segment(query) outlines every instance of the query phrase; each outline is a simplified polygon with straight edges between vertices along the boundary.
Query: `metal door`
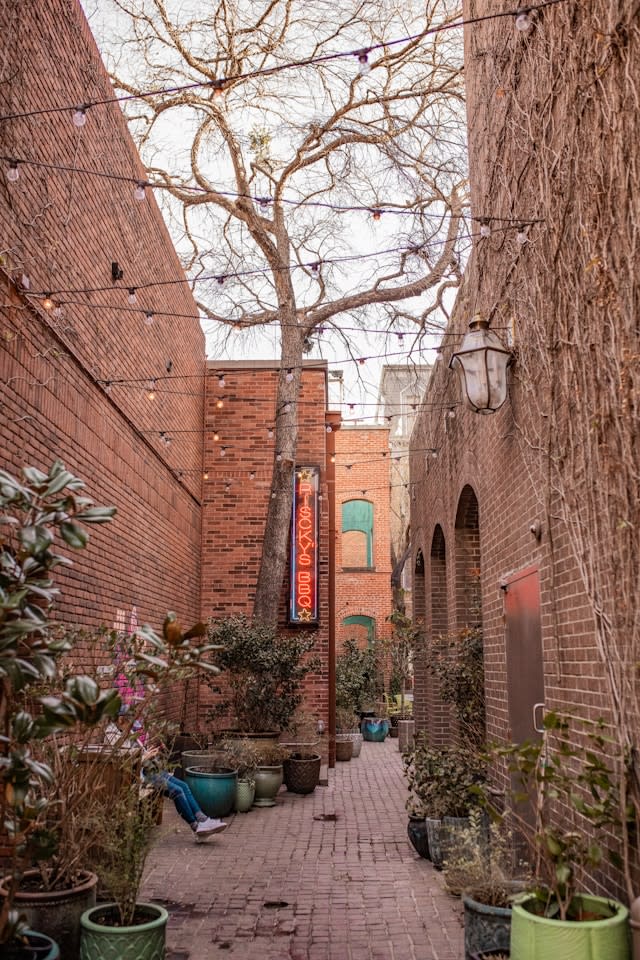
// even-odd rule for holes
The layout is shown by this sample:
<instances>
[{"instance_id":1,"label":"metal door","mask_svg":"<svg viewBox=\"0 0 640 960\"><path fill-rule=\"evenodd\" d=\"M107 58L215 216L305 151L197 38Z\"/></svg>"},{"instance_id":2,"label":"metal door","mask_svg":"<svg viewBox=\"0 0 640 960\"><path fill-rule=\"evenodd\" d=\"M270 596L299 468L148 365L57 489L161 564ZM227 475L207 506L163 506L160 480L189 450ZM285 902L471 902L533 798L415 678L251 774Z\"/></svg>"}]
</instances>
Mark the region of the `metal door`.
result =
<instances>
[{"instance_id":1,"label":"metal door","mask_svg":"<svg viewBox=\"0 0 640 960\"><path fill-rule=\"evenodd\" d=\"M540 739L544 694L544 683L541 628L539 575L538 567L529 567L513 575L504 581L504 609L506 628L506 657L508 692L509 738L516 743Z\"/></svg>"}]
</instances>

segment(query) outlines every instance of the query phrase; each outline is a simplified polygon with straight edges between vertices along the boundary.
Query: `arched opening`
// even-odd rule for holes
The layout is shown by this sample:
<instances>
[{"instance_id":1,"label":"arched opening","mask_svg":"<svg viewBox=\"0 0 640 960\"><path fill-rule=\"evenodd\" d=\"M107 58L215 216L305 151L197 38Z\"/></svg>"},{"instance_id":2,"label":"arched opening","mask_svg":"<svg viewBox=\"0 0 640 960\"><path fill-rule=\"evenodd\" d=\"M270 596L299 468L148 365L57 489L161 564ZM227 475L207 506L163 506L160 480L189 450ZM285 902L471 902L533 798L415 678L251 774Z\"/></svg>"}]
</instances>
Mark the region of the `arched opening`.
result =
<instances>
[{"instance_id":1,"label":"arched opening","mask_svg":"<svg viewBox=\"0 0 640 960\"><path fill-rule=\"evenodd\" d=\"M352 500L342 503L342 535L341 540L343 569L371 569L373 565L373 503L365 500Z\"/></svg>"},{"instance_id":2,"label":"arched opening","mask_svg":"<svg viewBox=\"0 0 640 960\"><path fill-rule=\"evenodd\" d=\"M375 619L369 616L363 615L351 615L343 618L342 622L343 628L343 635L345 639L355 639L361 649L372 645L375 640Z\"/></svg>"},{"instance_id":3,"label":"arched opening","mask_svg":"<svg viewBox=\"0 0 640 960\"><path fill-rule=\"evenodd\" d=\"M428 725L427 692L428 676L426 652L424 648L424 642L426 634L426 596L425 565L422 551L418 550L413 571L413 616L414 624L420 627L422 635L421 639L420 650L414 659L414 695L413 714L416 732L427 729Z\"/></svg>"}]
</instances>

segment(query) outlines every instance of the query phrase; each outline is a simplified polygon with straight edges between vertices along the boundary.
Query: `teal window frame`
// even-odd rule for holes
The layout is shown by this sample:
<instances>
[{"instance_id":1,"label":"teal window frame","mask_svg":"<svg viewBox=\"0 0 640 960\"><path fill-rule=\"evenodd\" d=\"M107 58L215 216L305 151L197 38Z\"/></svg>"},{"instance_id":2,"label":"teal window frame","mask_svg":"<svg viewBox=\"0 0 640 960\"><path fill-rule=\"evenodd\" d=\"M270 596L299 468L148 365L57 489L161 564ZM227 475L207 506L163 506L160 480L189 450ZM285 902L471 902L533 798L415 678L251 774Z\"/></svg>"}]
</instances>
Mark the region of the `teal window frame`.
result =
<instances>
[{"instance_id":1,"label":"teal window frame","mask_svg":"<svg viewBox=\"0 0 640 960\"><path fill-rule=\"evenodd\" d=\"M367 628L368 638L368 645L372 646L375 640L375 619L369 616L363 615L351 615L344 618L342 622L343 626L347 626L352 624L356 624Z\"/></svg>"},{"instance_id":2,"label":"teal window frame","mask_svg":"<svg viewBox=\"0 0 640 960\"><path fill-rule=\"evenodd\" d=\"M342 509L341 513L343 534L352 531L358 531L364 533L366 538L366 568L371 569L373 565L373 531L374 515L373 502L362 499L352 499L342 503Z\"/></svg>"}]
</instances>

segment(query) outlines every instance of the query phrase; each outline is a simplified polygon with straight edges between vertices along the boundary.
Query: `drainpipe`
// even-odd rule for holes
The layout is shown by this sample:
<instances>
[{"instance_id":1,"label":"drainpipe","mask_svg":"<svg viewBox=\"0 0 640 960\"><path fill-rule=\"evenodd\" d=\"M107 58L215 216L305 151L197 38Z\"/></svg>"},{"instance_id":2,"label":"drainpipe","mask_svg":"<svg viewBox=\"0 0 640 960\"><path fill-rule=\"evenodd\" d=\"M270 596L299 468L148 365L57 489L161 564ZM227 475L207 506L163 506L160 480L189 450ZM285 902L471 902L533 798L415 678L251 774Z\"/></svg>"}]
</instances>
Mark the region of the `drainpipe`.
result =
<instances>
[{"instance_id":1,"label":"drainpipe","mask_svg":"<svg viewBox=\"0 0 640 960\"><path fill-rule=\"evenodd\" d=\"M336 433L341 424L341 412L327 412L325 418L326 426L331 428L331 432L326 434L326 468L328 495L329 527L328 562L329 591L328 670L328 733L329 745L328 764L330 768L336 766L335 750L336 723L335 710L336 682L336 593L336 565L335 561L336 539L335 439Z\"/></svg>"}]
</instances>

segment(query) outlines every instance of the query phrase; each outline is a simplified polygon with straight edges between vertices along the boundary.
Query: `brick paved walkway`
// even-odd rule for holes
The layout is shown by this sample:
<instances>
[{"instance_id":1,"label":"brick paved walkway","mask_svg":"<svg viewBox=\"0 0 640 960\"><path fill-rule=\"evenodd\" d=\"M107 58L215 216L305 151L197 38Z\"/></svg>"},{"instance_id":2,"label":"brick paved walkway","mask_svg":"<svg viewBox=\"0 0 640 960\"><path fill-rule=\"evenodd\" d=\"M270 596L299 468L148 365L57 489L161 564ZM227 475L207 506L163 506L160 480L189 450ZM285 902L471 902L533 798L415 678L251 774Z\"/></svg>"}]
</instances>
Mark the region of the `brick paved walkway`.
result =
<instances>
[{"instance_id":1,"label":"brick paved walkway","mask_svg":"<svg viewBox=\"0 0 640 960\"><path fill-rule=\"evenodd\" d=\"M168 956L171 960L207 960L224 956L240 960L461 960L463 954L460 904L443 890L441 876L414 852L407 839L404 803L406 793L396 739L383 743L364 743L360 759L338 764L329 774L329 784L306 797L280 792L276 806L230 817L228 830L196 844L188 827L177 817L171 803L165 801L164 820L150 856L143 898L162 902L169 909ZM319 820L324 814L338 819Z\"/></svg>"}]
</instances>

